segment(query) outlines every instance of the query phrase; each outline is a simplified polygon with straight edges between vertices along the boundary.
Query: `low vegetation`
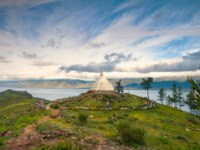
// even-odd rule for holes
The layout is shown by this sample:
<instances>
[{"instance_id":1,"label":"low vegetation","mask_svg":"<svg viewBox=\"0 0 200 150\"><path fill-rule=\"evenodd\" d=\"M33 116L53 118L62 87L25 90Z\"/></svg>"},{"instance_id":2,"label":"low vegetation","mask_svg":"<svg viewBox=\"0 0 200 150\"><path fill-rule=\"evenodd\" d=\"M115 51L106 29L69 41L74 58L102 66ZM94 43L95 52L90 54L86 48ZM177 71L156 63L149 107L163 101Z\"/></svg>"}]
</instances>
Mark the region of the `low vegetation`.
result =
<instances>
[{"instance_id":1,"label":"low vegetation","mask_svg":"<svg viewBox=\"0 0 200 150\"><path fill-rule=\"evenodd\" d=\"M126 148L135 149L136 146L138 149L175 150L188 150L198 150L200 146L200 119L196 116L184 112L178 109L156 103L154 107L149 108L144 106L145 99L129 94L120 95L114 94L101 94L87 93L79 96L53 102L52 105L60 107L58 109L53 107L49 110L36 110L32 109L32 101L24 104L24 102L6 106L0 109L0 133L6 130L12 131L11 135L0 137L0 148L6 148L6 143L9 139L16 138L22 134L23 129L30 125L34 125L35 129L36 135L41 136L38 141L35 141L27 146L27 149L43 150L48 149L78 149L96 149L100 148L109 149L117 149L125 150ZM41 143L41 137L48 135L51 130L54 133L66 131L66 136L59 136L55 135L48 139L44 139ZM51 117L53 112L59 112L57 117ZM106 102L110 103L110 109L106 109Z\"/></svg>"},{"instance_id":2,"label":"low vegetation","mask_svg":"<svg viewBox=\"0 0 200 150\"><path fill-rule=\"evenodd\" d=\"M119 124L117 128L118 130L119 135L121 139L121 142L126 145L129 146L134 146L143 145L145 144L144 137L145 133L144 129L138 128L139 127L134 127L132 124L124 122L123 122Z\"/></svg>"}]
</instances>

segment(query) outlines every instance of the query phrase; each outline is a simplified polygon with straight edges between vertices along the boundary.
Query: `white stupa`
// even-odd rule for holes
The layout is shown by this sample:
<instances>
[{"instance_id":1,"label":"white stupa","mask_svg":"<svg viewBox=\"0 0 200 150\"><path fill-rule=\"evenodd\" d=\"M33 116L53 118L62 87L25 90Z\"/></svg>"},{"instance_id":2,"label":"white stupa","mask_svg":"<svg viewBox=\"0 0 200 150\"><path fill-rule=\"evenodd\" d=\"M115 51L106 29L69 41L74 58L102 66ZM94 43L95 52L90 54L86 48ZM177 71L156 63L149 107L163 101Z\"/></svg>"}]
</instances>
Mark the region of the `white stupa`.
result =
<instances>
[{"instance_id":1,"label":"white stupa","mask_svg":"<svg viewBox=\"0 0 200 150\"><path fill-rule=\"evenodd\" d=\"M102 73L101 71L100 76L96 81L95 83L91 88L91 90L96 91L114 91L114 89L112 83L108 81L108 79L103 75L103 71Z\"/></svg>"}]
</instances>

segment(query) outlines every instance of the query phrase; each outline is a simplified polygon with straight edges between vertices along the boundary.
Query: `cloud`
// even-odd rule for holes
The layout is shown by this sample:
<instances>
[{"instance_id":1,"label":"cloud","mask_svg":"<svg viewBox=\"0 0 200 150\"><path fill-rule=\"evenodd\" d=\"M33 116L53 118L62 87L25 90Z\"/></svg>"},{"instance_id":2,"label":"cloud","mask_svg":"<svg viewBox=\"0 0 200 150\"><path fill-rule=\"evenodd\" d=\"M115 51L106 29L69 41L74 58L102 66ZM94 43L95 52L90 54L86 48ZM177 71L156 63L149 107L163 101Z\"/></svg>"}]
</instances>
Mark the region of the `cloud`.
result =
<instances>
[{"instance_id":1,"label":"cloud","mask_svg":"<svg viewBox=\"0 0 200 150\"><path fill-rule=\"evenodd\" d=\"M0 3L0 7L5 7L14 8L19 7L26 6L27 8L34 7L44 4L50 3L56 0L36 0L32 1L22 0L12 1L14 0L1 0Z\"/></svg>"},{"instance_id":2,"label":"cloud","mask_svg":"<svg viewBox=\"0 0 200 150\"><path fill-rule=\"evenodd\" d=\"M57 65L55 63L43 61L35 61L31 63L31 65L36 66L48 66Z\"/></svg>"},{"instance_id":3,"label":"cloud","mask_svg":"<svg viewBox=\"0 0 200 150\"><path fill-rule=\"evenodd\" d=\"M28 59L34 59L38 58L37 54L36 53L32 53L22 52L23 58Z\"/></svg>"},{"instance_id":4,"label":"cloud","mask_svg":"<svg viewBox=\"0 0 200 150\"><path fill-rule=\"evenodd\" d=\"M128 77L136 77L135 69L141 72L138 76L145 74L144 72L161 69L155 69L163 65L163 69L170 70L178 70L175 68L180 67L180 63L187 60L189 62L188 58L184 58L182 52L191 49L200 49L200 18L199 1L194 0L190 3L183 1L177 8L177 2L171 1L159 1L157 4L147 0L115 1L117 2L103 0L101 1L87 1L83 3L79 1L47 0L0 0L0 8L3 8L0 12L0 46L1 56L5 56L8 60L15 60L16 63L9 63L9 69L2 63L0 67L1 75L12 74L18 74L23 76L25 67L27 76L50 76L50 72L55 71L56 65L63 64L63 72L58 72L58 74L67 75L64 71L71 72L67 74L81 74L82 71L89 71L82 74L96 74L102 69L109 72L108 74L112 74L112 70L118 72L114 75L119 76L123 74L129 74ZM128 55L120 55L120 51L126 54L133 52L135 58L129 59ZM170 61L175 58L182 59L175 62ZM187 72L174 72L171 73L179 74ZM1 62L9 61L1 58ZM177 65L172 69L172 63ZM158 71L151 74L158 74L161 72ZM29 60L28 63L21 57ZM49 66L47 67L34 67L36 66ZM133 63L136 58L141 58ZM170 73L163 72L167 75ZM21 54L24 50L25 54ZM42 56L42 61L39 61ZM81 55L81 57L76 56Z\"/></svg>"},{"instance_id":5,"label":"cloud","mask_svg":"<svg viewBox=\"0 0 200 150\"><path fill-rule=\"evenodd\" d=\"M130 54L126 55L123 53L113 53L109 54L106 54L104 58L107 62L116 63L116 64L121 62L133 60L137 60L137 58L135 58L134 59L133 54Z\"/></svg>"},{"instance_id":6,"label":"cloud","mask_svg":"<svg viewBox=\"0 0 200 150\"><path fill-rule=\"evenodd\" d=\"M8 63L9 62L5 57L1 56L0 57L0 63Z\"/></svg>"},{"instance_id":7,"label":"cloud","mask_svg":"<svg viewBox=\"0 0 200 150\"><path fill-rule=\"evenodd\" d=\"M78 64L72 65L67 67L63 66L60 67L59 70L67 72L73 71L82 72L100 72L98 71L102 70L106 72L109 72L116 71L116 65L120 64L121 62L132 61L136 61L137 59L133 57L133 54L130 54L126 55L122 53L112 53L110 54L106 54L104 57L104 59L105 61L99 63L93 62L91 62L86 65Z\"/></svg>"},{"instance_id":8,"label":"cloud","mask_svg":"<svg viewBox=\"0 0 200 150\"><path fill-rule=\"evenodd\" d=\"M141 68L137 69L137 71L141 73L154 72L178 72L191 71L195 71L199 69L200 61L200 50L192 53L187 53L187 55L181 57L183 58L179 61L171 63L167 62L164 62L155 64Z\"/></svg>"},{"instance_id":9,"label":"cloud","mask_svg":"<svg viewBox=\"0 0 200 150\"><path fill-rule=\"evenodd\" d=\"M91 48L100 48L105 46L106 44L102 42L100 43L88 43L90 44L86 47Z\"/></svg>"},{"instance_id":10,"label":"cloud","mask_svg":"<svg viewBox=\"0 0 200 150\"><path fill-rule=\"evenodd\" d=\"M53 48L60 48L61 43L59 42L57 42L53 39L51 39L47 41L46 45L43 45L40 47L44 48L48 47ZM61 38L62 38L62 37L61 36Z\"/></svg>"}]
</instances>

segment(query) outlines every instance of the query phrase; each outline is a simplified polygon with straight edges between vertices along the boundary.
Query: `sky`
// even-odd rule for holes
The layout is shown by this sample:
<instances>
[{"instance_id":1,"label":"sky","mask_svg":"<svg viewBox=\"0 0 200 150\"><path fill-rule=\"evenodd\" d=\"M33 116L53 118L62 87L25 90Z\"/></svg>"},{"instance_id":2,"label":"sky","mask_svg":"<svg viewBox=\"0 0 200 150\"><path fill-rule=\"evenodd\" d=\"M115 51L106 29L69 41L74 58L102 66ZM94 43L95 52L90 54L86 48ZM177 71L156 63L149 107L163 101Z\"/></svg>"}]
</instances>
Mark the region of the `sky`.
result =
<instances>
[{"instance_id":1,"label":"sky","mask_svg":"<svg viewBox=\"0 0 200 150\"><path fill-rule=\"evenodd\" d=\"M0 0L0 80L33 79L57 79L61 78L92 79L96 78L102 69L108 78L124 78L161 77L175 77L200 76L200 0L36 0L32 1L28 0Z\"/></svg>"}]
</instances>

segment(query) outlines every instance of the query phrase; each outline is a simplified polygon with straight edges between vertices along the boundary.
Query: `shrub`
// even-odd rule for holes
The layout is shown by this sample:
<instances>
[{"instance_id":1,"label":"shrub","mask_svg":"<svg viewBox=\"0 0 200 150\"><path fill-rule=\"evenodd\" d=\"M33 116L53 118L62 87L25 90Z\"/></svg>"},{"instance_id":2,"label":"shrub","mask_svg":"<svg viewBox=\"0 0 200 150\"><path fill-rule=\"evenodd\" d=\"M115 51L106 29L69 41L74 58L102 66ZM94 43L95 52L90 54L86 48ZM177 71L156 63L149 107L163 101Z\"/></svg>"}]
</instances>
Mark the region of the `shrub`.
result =
<instances>
[{"instance_id":1,"label":"shrub","mask_svg":"<svg viewBox=\"0 0 200 150\"><path fill-rule=\"evenodd\" d=\"M49 127L50 129L51 124L47 122L46 122L43 124L36 125L38 126L36 128L38 132L43 133L48 133L49 131Z\"/></svg>"},{"instance_id":2,"label":"shrub","mask_svg":"<svg viewBox=\"0 0 200 150\"><path fill-rule=\"evenodd\" d=\"M34 150L82 150L82 148L83 150L82 145L78 145L72 146L74 145L70 142L62 142L55 144L51 146L36 147L35 146Z\"/></svg>"},{"instance_id":3,"label":"shrub","mask_svg":"<svg viewBox=\"0 0 200 150\"><path fill-rule=\"evenodd\" d=\"M159 142L165 144L169 144L169 142L168 138L162 136L161 135L158 139Z\"/></svg>"},{"instance_id":4,"label":"shrub","mask_svg":"<svg viewBox=\"0 0 200 150\"><path fill-rule=\"evenodd\" d=\"M177 138L176 139L184 141L188 141L187 140L184 136L179 135L175 137Z\"/></svg>"},{"instance_id":5,"label":"shrub","mask_svg":"<svg viewBox=\"0 0 200 150\"><path fill-rule=\"evenodd\" d=\"M39 133L48 133L50 130L55 131L61 128L57 127L59 126L53 125L53 124L49 122L45 122L45 123L37 125L37 127L36 128Z\"/></svg>"},{"instance_id":6,"label":"shrub","mask_svg":"<svg viewBox=\"0 0 200 150\"><path fill-rule=\"evenodd\" d=\"M78 117L81 124L87 123L88 115L86 114L81 113L81 115L80 113Z\"/></svg>"},{"instance_id":7,"label":"shrub","mask_svg":"<svg viewBox=\"0 0 200 150\"><path fill-rule=\"evenodd\" d=\"M54 109L59 109L59 105L57 104L52 104L50 107Z\"/></svg>"},{"instance_id":8,"label":"shrub","mask_svg":"<svg viewBox=\"0 0 200 150\"><path fill-rule=\"evenodd\" d=\"M126 145L128 146L132 146L143 145L145 143L144 138L145 133L144 129L138 128L132 126L128 123L120 123L117 128L118 130L119 135L122 141L121 142Z\"/></svg>"}]
</instances>

